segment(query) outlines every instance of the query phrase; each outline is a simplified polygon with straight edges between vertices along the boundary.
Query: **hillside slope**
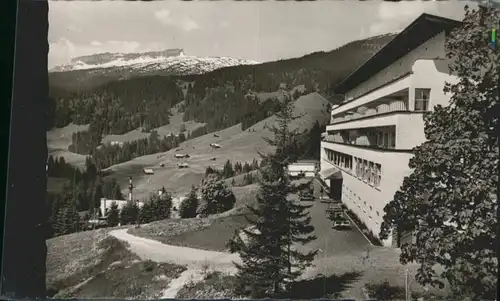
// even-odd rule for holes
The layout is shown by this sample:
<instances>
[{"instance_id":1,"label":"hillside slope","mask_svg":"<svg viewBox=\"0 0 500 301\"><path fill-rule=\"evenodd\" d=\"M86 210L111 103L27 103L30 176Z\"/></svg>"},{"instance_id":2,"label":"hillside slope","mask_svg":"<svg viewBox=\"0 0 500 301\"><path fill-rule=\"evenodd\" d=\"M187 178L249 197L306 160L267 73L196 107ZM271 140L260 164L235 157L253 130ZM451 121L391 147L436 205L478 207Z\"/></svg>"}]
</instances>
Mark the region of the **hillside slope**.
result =
<instances>
[{"instance_id":1,"label":"hillside slope","mask_svg":"<svg viewBox=\"0 0 500 301\"><path fill-rule=\"evenodd\" d=\"M138 199L147 197L150 193L163 186L175 196L182 196L189 191L192 185L199 185L205 173L205 169L210 166L220 169L227 160L245 162L251 162L254 158L259 159L258 152L272 152L272 148L262 138L272 135L265 125L271 126L275 121L276 117L272 116L243 131L239 124L217 132L217 137L211 133L187 141L181 144L179 148L162 153L139 157L127 162L112 166L106 170L112 171L111 176L117 178L122 187L126 187L129 176L133 176L135 188L134 193ZM294 113L303 117L293 121L291 127L296 128L301 132L310 129L316 121L323 123L330 119L326 108L328 101L317 93L312 93L301 97L295 101ZM176 152L190 154L190 159L177 159L173 156ZM154 170L154 175L144 175L142 170L147 167ZM189 168L179 170L177 163L188 163ZM213 149L209 144L216 143L221 145L221 149Z\"/></svg>"}]
</instances>

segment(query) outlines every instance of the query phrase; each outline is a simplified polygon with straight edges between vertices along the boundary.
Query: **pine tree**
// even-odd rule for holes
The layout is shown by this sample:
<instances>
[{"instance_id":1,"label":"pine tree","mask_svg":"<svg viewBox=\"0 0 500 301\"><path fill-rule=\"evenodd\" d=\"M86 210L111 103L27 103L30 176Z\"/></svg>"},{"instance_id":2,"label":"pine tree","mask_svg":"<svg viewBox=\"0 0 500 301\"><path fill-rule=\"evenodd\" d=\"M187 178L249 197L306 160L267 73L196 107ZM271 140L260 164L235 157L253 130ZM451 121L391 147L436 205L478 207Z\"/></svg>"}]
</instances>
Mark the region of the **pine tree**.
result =
<instances>
[{"instance_id":1,"label":"pine tree","mask_svg":"<svg viewBox=\"0 0 500 301\"><path fill-rule=\"evenodd\" d=\"M164 191L161 196L155 198L155 220L161 220L170 218L172 209L172 199L171 194Z\"/></svg>"},{"instance_id":2,"label":"pine tree","mask_svg":"<svg viewBox=\"0 0 500 301\"><path fill-rule=\"evenodd\" d=\"M109 226L114 227L118 225L119 221L119 214L118 205L115 203L117 202L112 202L112 203L109 210L107 214L107 221Z\"/></svg>"},{"instance_id":3,"label":"pine tree","mask_svg":"<svg viewBox=\"0 0 500 301\"><path fill-rule=\"evenodd\" d=\"M199 205L199 200L198 200L196 188L192 185L191 191L181 203L179 207L179 214L181 218L191 218L196 217L198 205Z\"/></svg>"},{"instance_id":4,"label":"pine tree","mask_svg":"<svg viewBox=\"0 0 500 301\"><path fill-rule=\"evenodd\" d=\"M145 224L154 221L155 217L155 203L154 201L150 199L151 200L146 201L141 209L139 213L139 219L141 224Z\"/></svg>"},{"instance_id":5,"label":"pine tree","mask_svg":"<svg viewBox=\"0 0 500 301\"><path fill-rule=\"evenodd\" d=\"M405 178L401 187L384 209L385 213L380 235L382 239L388 238L393 228L414 233L414 240L402 245L400 259L401 263L414 262L421 264L415 279L420 283L441 286L447 281L455 295L453 299L464 300L468 297L473 300L494 299L497 291L498 255L498 224L497 209L499 172L498 167L499 157L498 132L499 101L500 53L498 47L494 50L488 45L490 29L500 23L500 10L478 6L479 10L467 10L462 25L449 35L446 47L450 61L450 72L458 77L456 82L445 86L444 92L451 92L450 105L445 107L436 106L433 111L424 116L426 141L414 149L415 156L408 163L413 172ZM440 266L444 272L435 271L434 266Z\"/></svg>"},{"instance_id":6,"label":"pine tree","mask_svg":"<svg viewBox=\"0 0 500 301\"><path fill-rule=\"evenodd\" d=\"M134 224L137 222L137 218L140 212L139 208L135 202L131 201L130 201L125 204L125 205L120 212L120 221L121 225Z\"/></svg>"},{"instance_id":7,"label":"pine tree","mask_svg":"<svg viewBox=\"0 0 500 301\"><path fill-rule=\"evenodd\" d=\"M77 231L79 224L79 216L71 194L72 193L66 192L62 201L60 207L56 215L55 221L54 230L56 236L69 234Z\"/></svg>"},{"instance_id":8,"label":"pine tree","mask_svg":"<svg viewBox=\"0 0 500 301\"><path fill-rule=\"evenodd\" d=\"M274 139L265 139L268 143L276 148L275 154L261 155L269 163L261 170L259 183L260 187L255 207L247 206L254 217L248 219L251 230L246 229L242 231L246 238L244 240L238 232L228 243L230 251L239 253L243 264L235 264L238 270L236 291L241 294L250 294L252 298L273 297L280 297L285 296L290 283L299 277L306 267L311 265L317 251L302 253L295 248L296 244L305 244L316 239L313 233L314 229L310 224L311 219L307 210L311 206L305 206L287 199L289 195L302 188L292 184L285 170L289 162L289 157L290 144L296 132L290 129L290 124L293 119L293 106L287 101L276 115L278 124L270 128L274 135Z\"/></svg>"},{"instance_id":9,"label":"pine tree","mask_svg":"<svg viewBox=\"0 0 500 301\"><path fill-rule=\"evenodd\" d=\"M224 166L223 165L223 169L222 173L224 178L229 178L233 176L234 175L234 171L232 163L231 164L230 160L227 160Z\"/></svg>"}]
</instances>

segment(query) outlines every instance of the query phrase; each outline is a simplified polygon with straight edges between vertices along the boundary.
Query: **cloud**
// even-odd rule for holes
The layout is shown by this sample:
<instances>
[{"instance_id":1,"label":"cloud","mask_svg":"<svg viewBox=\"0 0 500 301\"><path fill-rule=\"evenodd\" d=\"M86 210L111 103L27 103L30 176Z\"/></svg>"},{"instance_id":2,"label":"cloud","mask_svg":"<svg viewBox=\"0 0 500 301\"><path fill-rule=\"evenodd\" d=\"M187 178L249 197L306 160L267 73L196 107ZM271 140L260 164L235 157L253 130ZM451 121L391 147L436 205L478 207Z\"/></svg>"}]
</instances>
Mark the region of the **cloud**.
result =
<instances>
[{"instance_id":1,"label":"cloud","mask_svg":"<svg viewBox=\"0 0 500 301\"><path fill-rule=\"evenodd\" d=\"M159 22L164 25L172 25L174 22L173 18L171 16L171 12L167 9L161 9L163 10L156 11L154 14L154 15Z\"/></svg>"},{"instance_id":2,"label":"cloud","mask_svg":"<svg viewBox=\"0 0 500 301\"><path fill-rule=\"evenodd\" d=\"M180 27L186 31L189 31L199 29L199 26L192 18L188 17L184 17L181 22Z\"/></svg>"},{"instance_id":3,"label":"cloud","mask_svg":"<svg viewBox=\"0 0 500 301\"><path fill-rule=\"evenodd\" d=\"M200 28L196 21L191 18L192 17L187 16L176 18L173 17L171 12L167 9L162 9L155 12L154 15L157 20L164 26L175 26L187 32L198 29Z\"/></svg>"},{"instance_id":4,"label":"cloud","mask_svg":"<svg viewBox=\"0 0 500 301\"><path fill-rule=\"evenodd\" d=\"M87 44L76 44L65 38L61 38L56 42L50 43L49 46L48 63L50 68L68 63L74 58L76 57L98 53L109 52L118 52L123 53L140 52L156 50L161 50L167 48L166 45L157 42L153 43L140 43L136 41L120 41L112 40L103 42L97 41L93 41Z\"/></svg>"},{"instance_id":5,"label":"cloud","mask_svg":"<svg viewBox=\"0 0 500 301\"><path fill-rule=\"evenodd\" d=\"M438 9L437 2L411 1L413 2L382 2L378 5L377 18L369 27L368 31L370 35L377 35L395 31L403 28L425 11L434 11Z\"/></svg>"}]
</instances>

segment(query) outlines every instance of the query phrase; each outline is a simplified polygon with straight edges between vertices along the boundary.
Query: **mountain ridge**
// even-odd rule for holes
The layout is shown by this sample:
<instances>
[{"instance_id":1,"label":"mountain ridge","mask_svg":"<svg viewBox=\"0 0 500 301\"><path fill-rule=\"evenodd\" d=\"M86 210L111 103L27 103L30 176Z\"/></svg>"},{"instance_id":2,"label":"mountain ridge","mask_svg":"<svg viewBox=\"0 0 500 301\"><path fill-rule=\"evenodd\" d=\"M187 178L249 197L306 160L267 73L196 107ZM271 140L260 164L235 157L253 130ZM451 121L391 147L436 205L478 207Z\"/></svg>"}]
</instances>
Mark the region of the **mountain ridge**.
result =
<instances>
[{"instance_id":1,"label":"mountain ridge","mask_svg":"<svg viewBox=\"0 0 500 301\"><path fill-rule=\"evenodd\" d=\"M49 70L49 73L54 72L68 72L81 70L85 70L96 73L100 72L105 73L108 68L130 69L129 72L138 74L151 73L160 70L164 71L169 70L176 75L180 75L197 74L212 71L219 68L239 65L258 64L258 62L242 59L227 57L207 57L187 56L181 47L176 49L168 49L160 51L154 51L135 53L115 53L107 52L88 55L73 58L68 64L58 65Z\"/></svg>"},{"instance_id":2,"label":"mountain ridge","mask_svg":"<svg viewBox=\"0 0 500 301\"><path fill-rule=\"evenodd\" d=\"M112 81L129 79L134 77L153 76L177 76L186 77L189 81L189 77L219 77L225 80L233 74L242 73L250 74L254 72L275 73L281 70L300 69L307 69L311 68L345 76L345 71L352 71L353 64L357 66L371 56L395 36L393 32L350 42L335 49L327 51L318 51L298 57L260 63L232 58L199 58L183 55L164 59L164 64L158 61L148 64L138 65L134 68L128 66L60 71L49 71L49 78L51 86L70 90L92 88ZM346 55L355 57L353 62L338 59L338 58ZM132 56L137 54L129 54Z\"/></svg>"}]
</instances>

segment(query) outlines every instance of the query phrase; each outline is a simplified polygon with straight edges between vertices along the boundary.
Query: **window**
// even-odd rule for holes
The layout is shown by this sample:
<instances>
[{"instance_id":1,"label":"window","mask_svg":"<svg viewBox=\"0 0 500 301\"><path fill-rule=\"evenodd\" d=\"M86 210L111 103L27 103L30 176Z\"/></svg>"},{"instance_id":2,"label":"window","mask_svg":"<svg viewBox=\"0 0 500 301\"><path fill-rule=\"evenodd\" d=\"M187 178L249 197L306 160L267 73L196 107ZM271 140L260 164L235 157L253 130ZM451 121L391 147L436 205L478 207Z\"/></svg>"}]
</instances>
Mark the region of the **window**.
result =
<instances>
[{"instance_id":1,"label":"window","mask_svg":"<svg viewBox=\"0 0 500 301\"><path fill-rule=\"evenodd\" d=\"M378 132L377 135L377 146L379 147L383 147L383 137L382 132Z\"/></svg>"},{"instance_id":2,"label":"window","mask_svg":"<svg viewBox=\"0 0 500 301\"><path fill-rule=\"evenodd\" d=\"M361 177L361 168L360 170L361 164L361 160L358 158L356 158L355 160L356 165L356 169L355 173L357 178Z\"/></svg>"},{"instance_id":3,"label":"window","mask_svg":"<svg viewBox=\"0 0 500 301\"><path fill-rule=\"evenodd\" d=\"M430 89L422 89L419 88L415 89L415 111L427 111L428 109L430 97Z\"/></svg>"},{"instance_id":4,"label":"window","mask_svg":"<svg viewBox=\"0 0 500 301\"><path fill-rule=\"evenodd\" d=\"M365 161L365 176L364 180L368 183L370 182L371 174L369 161Z\"/></svg>"},{"instance_id":5,"label":"window","mask_svg":"<svg viewBox=\"0 0 500 301\"><path fill-rule=\"evenodd\" d=\"M384 132L383 135L383 140L382 144L384 148L388 148L389 143L388 139L389 141L389 136L387 132Z\"/></svg>"},{"instance_id":6,"label":"window","mask_svg":"<svg viewBox=\"0 0 500 301\"><path fill-rule=\"evenodd\" d=\"M368 162L367 167L367 179L368 183L372 183L372 168L373 164L372 162Z\"/></svg>"},{"instance_id":7,"label":"window","mask_svg":"<svg viewBox=\"0 0 500 301\"><path fill-rule=\"evenodd\" d=\"M362 167L363 171L362 169L362 175L363 175L362 177L363 181L367 181L368 177L368 164L366 160L363 160Z\"/></svg>"},{"instance_id":8,"label":"window","mask_svg":"<svg viewBox=\"0 0 500 301\"><path fill-rule=\"evenodd\" d=\"M369 183L374 185L376 180L375 181L376 177L376 171L375 164L372 162L370 162L370 166L369 171L370 169L370 174Z\"/></svg>"},{"instance_id":9,"label":"window","mask_svg":"<svg viewBox=\"0 0 500 301\"><path fill-rule=\"evenodd\" d=\"M390 134L391 140L390 138L391 142L390 147L393 148L397 147L396 146L395 139L396 141L395 132L391 132L391 136Z\"/></svg>"},{"instance_id":10,"label":"window","mask_svg":"<svg viewBox=\"0 0 500 301\"><path fill-rule=\"evenodd\" d=\"M380 164L376 164L376 172L377 174L375 186L380 186L381 182L381 166Z\"/></svg>"}]
</instances>

